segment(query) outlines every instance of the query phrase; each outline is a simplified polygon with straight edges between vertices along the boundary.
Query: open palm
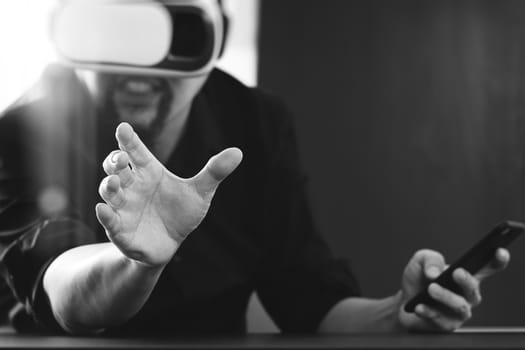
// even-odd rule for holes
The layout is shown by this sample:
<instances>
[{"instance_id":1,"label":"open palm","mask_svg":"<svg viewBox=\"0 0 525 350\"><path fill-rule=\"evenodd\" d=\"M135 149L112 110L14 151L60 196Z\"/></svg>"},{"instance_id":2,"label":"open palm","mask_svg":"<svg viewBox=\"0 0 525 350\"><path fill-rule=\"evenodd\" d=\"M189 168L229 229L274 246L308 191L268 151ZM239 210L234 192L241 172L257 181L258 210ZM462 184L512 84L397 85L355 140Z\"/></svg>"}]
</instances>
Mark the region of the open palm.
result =
<instances>
[{"instance_id":1,"label":"open palm","mask_svg":"<svg viewBox=\"0 0 525 350\"><path fill-rule=\"evenodd\" d=\"M103 166L108 176L100 183L99 192L106 203L99 203L96 208L97 217L112 242L128 257L152 266L167 264L182 242L200 223L205 217L216 189L220 182L236 168L242 159L242 153L236 148L228 149L211 158L203 169L194 178L186 179L178 177L167 170L145 146L129 124L123 122L117 129L116 136L120 149L113 152L105 159Z\"/></svg>"}]
</instances>

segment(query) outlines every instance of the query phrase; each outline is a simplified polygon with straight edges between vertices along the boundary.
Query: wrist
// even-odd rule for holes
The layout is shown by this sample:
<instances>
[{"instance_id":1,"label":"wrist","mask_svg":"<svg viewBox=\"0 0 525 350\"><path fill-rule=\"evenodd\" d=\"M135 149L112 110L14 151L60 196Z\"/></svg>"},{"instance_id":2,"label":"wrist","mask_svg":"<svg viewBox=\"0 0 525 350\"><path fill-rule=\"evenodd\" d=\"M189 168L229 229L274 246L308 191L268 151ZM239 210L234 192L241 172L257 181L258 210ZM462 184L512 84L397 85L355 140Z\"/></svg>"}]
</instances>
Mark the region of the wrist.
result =
<instances>
[{"instance_id":1,"label":"wrist","mask_svg":"<svg viewBox=\"0 0 525 350\"><path fill-rule=\"evenodd\" d=\"M168 263L153 264L149 264L145 262L137 260L134 259L123 255L124 263L131 269L140 273L153 274L159 273L163 271L167 264Z\"/></svg>"},{"instance_id":2,"label":"wrist","mask_svg":"<svg viewBox=\"0 0 525 350\"><path fill-rule=\"evenodd\" d=\"M129 256L125 254L117 247L113 245L113 248L117 257L121 264L127 268L137 273L146 274L154 274L152 275L160 274L168 263L150 264L145 262L134 258Z\"/></svg>"},{"instance_id":3,"label":"wrist","mask_svg":"<svg viewBox=\"0 0 525 350\"><path fill-rule=\"evenodd\" d=\"M173 258L178 249L178 245L169 244L166 242L162 243L156 242L145 250L138 248L126 248L124 249L117 244L113 243L113 247L116 253L128 264L137 268L146 270L151 269L163 269Z\"/></svg>"},{"instance_id":4,"label":"wrist","mask_svg":"<svg viewBox=\"0 0 525 350\"><path fill-rule=\"evenodd\" d=\"M401 320L401 314L405 311L403 310L404 304L403 292L400 290L394 295L390 297L392 301L393 307L393 312L391 320L391 328L393 332L407 332L407 328L406 328Z\"/></svg>"}]
</instances>

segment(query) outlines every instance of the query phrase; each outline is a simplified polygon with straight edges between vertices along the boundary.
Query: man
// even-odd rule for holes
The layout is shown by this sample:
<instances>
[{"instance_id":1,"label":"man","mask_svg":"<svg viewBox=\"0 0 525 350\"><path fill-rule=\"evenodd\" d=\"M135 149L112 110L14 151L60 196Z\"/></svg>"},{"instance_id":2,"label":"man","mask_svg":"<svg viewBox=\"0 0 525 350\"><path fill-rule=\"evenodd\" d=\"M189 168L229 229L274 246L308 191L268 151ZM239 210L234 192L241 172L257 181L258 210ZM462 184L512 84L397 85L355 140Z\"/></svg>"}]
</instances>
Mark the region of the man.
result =
<instances>
[{"instance_id":1,"label":"man","mask_svg":"<svg viewBox=\"0 0 525 350\"><path fill-rule=\"evenodd\" d=\"M316 231L308 203L290 115L277 99L256 89L249 89L213 67L223 42L220 6L213 0L150 2L93 3L70 0L56 16L55 40L63 55L76 66L94 71L93 80L87 72L57 66L47 72L37 97L10 110L1 120L0 135L2 163L0 221L4 239L9 242L2 256L4 276L19 301L26 307L14 316L30 313L39 326L73 333L142 334L219 333L244 332L244 312L250 295L254 290L283 332L453 331L470 318L472 309L481 302L479 281L508 264L509 253L500 248L491 264L474 277L460 268L453 275L464 294L458 295L434 283L429 286L430 295L440 304L436 307L418 305L414 313L404 312L404 304L447 266L438 252L423 250L413 255L401 277L401 288L395 295L379 300L362 298L350 272L334 258ZM137 35L134 27L146 32L162 21L153 37L169 39L167 60L141 56L145 52L163 52L161 39L158 47ZM98 50L81 51L96 27L106 34L96 37ZM94 204L97 184L104 203ZM114 28L115 23L130 26L124 30ZM77 33L73 41L61 33ZM93 208L100 225L93 223Z\"/></svg>"}]
</instances>

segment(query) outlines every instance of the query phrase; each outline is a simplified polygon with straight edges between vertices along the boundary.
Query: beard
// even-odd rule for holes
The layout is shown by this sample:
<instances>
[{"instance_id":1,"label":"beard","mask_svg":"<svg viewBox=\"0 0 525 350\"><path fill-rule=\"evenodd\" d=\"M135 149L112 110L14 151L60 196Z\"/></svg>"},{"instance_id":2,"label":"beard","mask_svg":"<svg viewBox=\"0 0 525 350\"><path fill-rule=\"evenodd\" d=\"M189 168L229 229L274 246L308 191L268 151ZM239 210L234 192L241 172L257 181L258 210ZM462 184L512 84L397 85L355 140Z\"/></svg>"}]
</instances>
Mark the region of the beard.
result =
<instances>
[{"instance_id":1,"label":"beard","mask_svg":"<svg viewBox=\"0 0 525 350\"><path fill-rule=\"evenodd\" d=\"M113 135L118 124L122 122L128 122L132 127L147 147L151 149L166 123L168 119L174 95L169 83L166 79L156 78L129 77L125 76L107 74L99 77L99 93L97 106L99 131L103 134L111 133ZM149 94L143 94L127 91L126 86L130 79L142 80L154 88ZM153 95L158 98L158 101L152 102L155 99L148 95Z\"/></svg>"}]
</instances>

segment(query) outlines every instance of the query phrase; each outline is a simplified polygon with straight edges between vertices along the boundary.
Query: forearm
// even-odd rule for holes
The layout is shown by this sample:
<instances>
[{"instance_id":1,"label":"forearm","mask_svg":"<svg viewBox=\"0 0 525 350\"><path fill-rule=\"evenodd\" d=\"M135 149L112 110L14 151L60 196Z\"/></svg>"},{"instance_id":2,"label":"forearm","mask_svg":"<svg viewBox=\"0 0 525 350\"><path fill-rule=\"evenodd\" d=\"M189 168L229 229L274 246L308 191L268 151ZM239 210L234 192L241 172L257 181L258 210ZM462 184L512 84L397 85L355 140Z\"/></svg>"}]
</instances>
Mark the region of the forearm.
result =
<instances>
[{"instance_id":1,"label":"forearm","mask_svg":"<svg viewBox=\"0 0 525 350\"><path fill-rule=\"evenodd\" d=\"M152 268L131 260L123 255L111 242L98 244L81 246L67 251L55 259L44 274L43 285L50 301L54 316L65 330L73 333L94 331L123 323L137 313L147 300L157 281L164 267Z\"/></svg>"},{"instance_id":2,"label":"forearm","mask_svg":"<svg viewBox=\"0 0 525 350\"><path fill-rule=\"evenodd\" d=\"M362 332L367 333L373 332L377 333L384 332L394 332L403 330L398 317L401 294L397 293L396 295L382 299L350 298L344 299L333 307L325 317L321 323L318 330L321 333L358 333Z\"/></svg>"}]
</instances>

